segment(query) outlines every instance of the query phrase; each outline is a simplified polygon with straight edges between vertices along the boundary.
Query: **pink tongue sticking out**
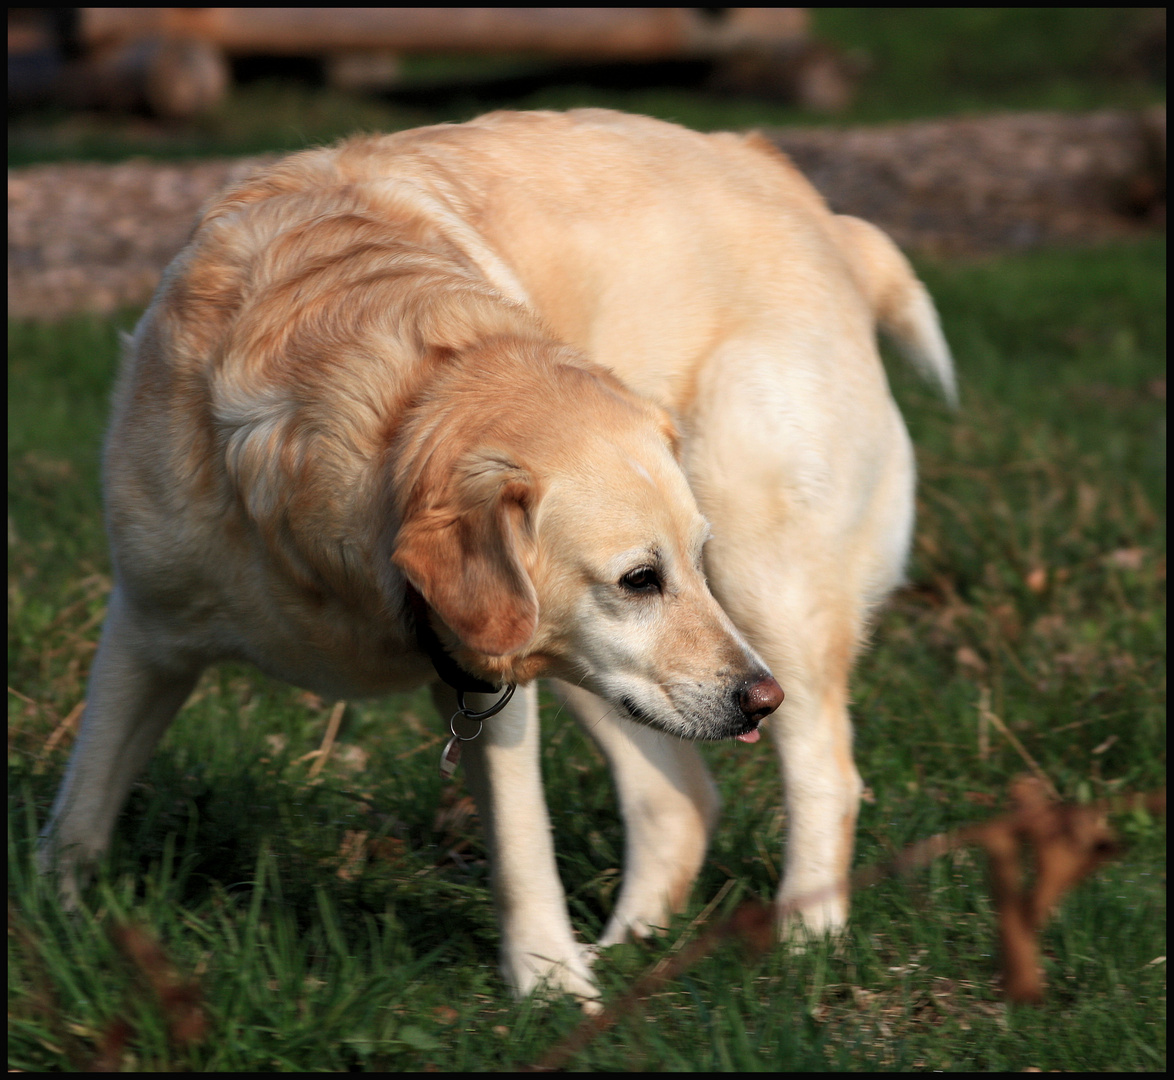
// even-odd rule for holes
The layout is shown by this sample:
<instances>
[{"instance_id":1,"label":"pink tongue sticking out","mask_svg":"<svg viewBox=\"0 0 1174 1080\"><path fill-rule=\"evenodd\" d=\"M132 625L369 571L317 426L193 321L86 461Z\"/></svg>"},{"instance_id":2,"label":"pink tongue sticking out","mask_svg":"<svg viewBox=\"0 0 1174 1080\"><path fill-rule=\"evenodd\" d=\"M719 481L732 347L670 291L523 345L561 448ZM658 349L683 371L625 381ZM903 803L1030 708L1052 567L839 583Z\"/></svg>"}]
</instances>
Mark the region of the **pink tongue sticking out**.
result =
<instances>
[{"instance_id":1,"label":"pink tongue sticking out","mask_svg":"<svg viewBox=\"0 0 1174 1080\"><path fill-rule=\"evenodd\" d=\"M753 730L736 736L737 741L740 741L751 744L756 743L760 738L760 729L757 728Z\"/></svg>"}]
</instances>

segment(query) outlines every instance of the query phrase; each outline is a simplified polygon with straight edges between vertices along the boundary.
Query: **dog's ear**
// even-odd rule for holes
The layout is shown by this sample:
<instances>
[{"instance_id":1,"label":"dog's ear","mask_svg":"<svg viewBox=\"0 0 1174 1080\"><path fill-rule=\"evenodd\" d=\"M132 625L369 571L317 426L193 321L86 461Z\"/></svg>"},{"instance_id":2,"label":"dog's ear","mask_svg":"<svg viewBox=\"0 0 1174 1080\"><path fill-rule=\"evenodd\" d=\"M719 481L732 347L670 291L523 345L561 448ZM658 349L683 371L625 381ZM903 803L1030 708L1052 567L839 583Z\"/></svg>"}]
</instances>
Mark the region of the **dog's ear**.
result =
<instances>
[{"instance_id":1,"label":"dog's ear","mask_svg":"<svg viewBox=\"0 0 1174 1080\"><path fill-rule=\"evenodd\" d=\"M491 454L464 460L440 501L408 507L391 558L467 649L494 657L517 652L534 636L538 618L538 599L526 565L533 551L532 512L536 496L531 478L513 463Z\"/></svg>"}]
</instances>

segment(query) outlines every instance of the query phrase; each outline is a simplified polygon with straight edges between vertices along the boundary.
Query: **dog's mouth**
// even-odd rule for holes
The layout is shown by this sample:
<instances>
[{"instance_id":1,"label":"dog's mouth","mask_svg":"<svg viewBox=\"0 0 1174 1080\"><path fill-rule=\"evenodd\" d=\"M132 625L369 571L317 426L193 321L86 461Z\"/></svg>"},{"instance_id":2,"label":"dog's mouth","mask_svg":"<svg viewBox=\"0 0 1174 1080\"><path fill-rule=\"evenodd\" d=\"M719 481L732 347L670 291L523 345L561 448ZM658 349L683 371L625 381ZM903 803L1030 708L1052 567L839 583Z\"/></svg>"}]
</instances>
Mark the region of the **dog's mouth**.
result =
<instances>
[{"instance_id":1,"label":"dog's mouth","mask_svg":"<svg viewBox=\"0 0 1174 1080\"><path fill-rule=\"evenodd\" d=\"M663 726L655 717L640 706L630 696L626 695L620 699L622 706L634 720L651 727L659 728Z\"/></svg>"},{"instance_id":2,"label":"dog's mouth","mask_svg":"<svg viewBox=\"0 0 1174 1080\"><path fill-rule=\"evenodd\" d=\"M625 695L619 700L622 706L633 720L644 725L682 737L691 737L680 730L675 730L660 719L640 706L631 696ZM699 737L711 740L720 741L732 737L739 741L749 744L757 743L761 737L760 721L755 720L748 722L752 725L745 730L738 732L727 730L723 732L717 731Z\"/></svg>"}]
</instances>

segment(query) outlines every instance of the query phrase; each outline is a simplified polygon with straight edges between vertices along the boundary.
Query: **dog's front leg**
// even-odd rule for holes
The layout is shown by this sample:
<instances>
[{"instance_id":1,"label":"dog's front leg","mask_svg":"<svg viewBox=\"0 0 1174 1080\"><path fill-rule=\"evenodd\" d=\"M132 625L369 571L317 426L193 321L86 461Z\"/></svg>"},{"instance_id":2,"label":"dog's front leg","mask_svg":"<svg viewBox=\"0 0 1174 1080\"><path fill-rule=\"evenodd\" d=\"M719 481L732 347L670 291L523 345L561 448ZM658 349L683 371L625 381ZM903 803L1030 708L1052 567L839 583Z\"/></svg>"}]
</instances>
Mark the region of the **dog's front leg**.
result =
<instances>
[{"instance_id":1,"label":"dog's front leg","mask_svg":"<svg viewBox=\"0 0 1174 1080\"><path fill-rule=\"evenodd\" d=\"M502 937L500 966L507 981L520 996L543 988L566 992L588 1001L598 996L583 949L576 941L568 917L565 895L558 873L541 775L537 691L533 686L519 689L502 712L485 721L479 736L462 744L461 763L477 806L490 851L492 883ZM434 686L434 699L446 722L456 710L455 694L445 686ZM471 693L465 701L474 710L489 708L495 698Z\"/></svg>"},{"instance_id":2,"label":"dog's front leg","mask_svg":"<svg viewBox=\"0 0 1174 1080\"><path fill-rule=\"evenodd\" d=\"M695 745L620 716L615 707L590 692L558 681L552 685L607 758L616 786L625 828L624 874L619 897L599 944L604 947L625 941L631 935L642 937L668 926L671 915L683 908L706 853L708 840L721 804L714 784Z\"/></svg>"}]
</instances>

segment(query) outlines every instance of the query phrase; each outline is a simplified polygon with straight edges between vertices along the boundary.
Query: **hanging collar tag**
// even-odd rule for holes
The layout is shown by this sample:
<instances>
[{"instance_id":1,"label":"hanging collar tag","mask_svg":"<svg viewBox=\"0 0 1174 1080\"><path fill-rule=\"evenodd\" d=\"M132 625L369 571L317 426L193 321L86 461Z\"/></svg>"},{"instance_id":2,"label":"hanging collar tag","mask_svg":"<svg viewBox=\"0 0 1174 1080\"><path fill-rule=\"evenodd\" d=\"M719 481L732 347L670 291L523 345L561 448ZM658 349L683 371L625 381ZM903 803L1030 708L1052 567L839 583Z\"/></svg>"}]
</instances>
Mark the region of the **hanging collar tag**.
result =
<instances>
[{"instance_id":1,"label":"hanging collar tag","mask_svg":"<svg viewBox=\"0 0 1174 1080\"><path fill-rule=\"evenodd\" d=\"M459 764L461 753L461 743L471 741L479 736L483 728L484 720L500 712L511 699L516 688L516 684L508 684L499 700L486 710L475 712L466 707L463 691L458 691L458 709L450 720L450 728L451 736L443 750L439 768L440 775L443 780L451 780ZM462 736L457 733L456 723L459 716L477 723L477 729L472 735Z\"/></svg>"},{"instance_id":2,"label":"hanging collar tag","mask_svg":"<svg viewBox=\"0 0 1174 1080\"><path fill-rule=\"evenodd\" d=\"M411 583L406 582L406 595L412 615L417 645L429 658L439 678L457 692L458 708L450 720L451 737L446 744L440 761L440 774L443 779L451 779L459 763L462 743L476 738L481 732L484 721L500 712L512 698L517 684L496 685L481 679L464 670L445 648L429 621L427 604L422 595ZM465 698L466 693L496 694L500 692L502 696L486 710L474 711L466 705ZM458 717L477 722L477 729L472 735L462 736L457 733L456 724Z\"/></svg>"}]
</instances>

